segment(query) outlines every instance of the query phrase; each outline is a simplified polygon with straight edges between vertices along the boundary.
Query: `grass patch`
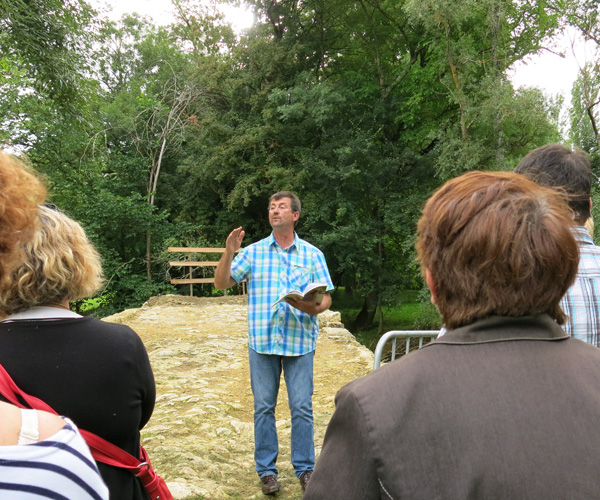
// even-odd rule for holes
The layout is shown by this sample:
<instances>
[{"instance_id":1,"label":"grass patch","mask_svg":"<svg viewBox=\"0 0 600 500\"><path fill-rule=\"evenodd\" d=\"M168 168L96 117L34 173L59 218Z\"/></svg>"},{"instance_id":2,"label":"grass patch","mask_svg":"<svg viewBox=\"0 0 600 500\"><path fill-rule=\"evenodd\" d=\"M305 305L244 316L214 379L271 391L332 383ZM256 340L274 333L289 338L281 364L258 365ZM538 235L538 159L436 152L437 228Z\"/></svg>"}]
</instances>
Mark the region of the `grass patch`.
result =
<instances>
[{"instance_id":1,"label":"grass patch","mask_svg":"<svg viewBox=\"0 0 600 500\"><path fill-rule=\"evenodd\" d=\"M400 292L400 304L396 307L383 307L383 332L394 330L407 330L436 329L441 326L441 321L435 307L421 299L421 292L417 290L408 290ZM370 349L374 351L380 337L379 332L379 319L376 314L372 328L353 332L352 325L363 304L363 299L347 292L342 288L333 291L333 309L340 312L342 321L347 329L356 337L358 341Z\"/></svg>"}]
</instances>

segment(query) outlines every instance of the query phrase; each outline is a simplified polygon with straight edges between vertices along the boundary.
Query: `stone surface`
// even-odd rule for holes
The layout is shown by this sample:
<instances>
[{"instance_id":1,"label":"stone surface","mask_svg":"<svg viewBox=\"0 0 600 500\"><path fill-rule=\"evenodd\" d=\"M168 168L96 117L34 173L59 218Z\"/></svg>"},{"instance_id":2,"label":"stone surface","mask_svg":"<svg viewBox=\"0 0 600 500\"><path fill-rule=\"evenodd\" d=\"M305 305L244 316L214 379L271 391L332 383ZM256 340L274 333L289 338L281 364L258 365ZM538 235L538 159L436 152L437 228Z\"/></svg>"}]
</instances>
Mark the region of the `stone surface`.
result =
<instances>
[{"instance_id":1,"label":"stone surface","mask_svg":"<svg viewBox=\"0 0 600 500\"><path fill-rule=\"evenodd\" d=\"M155 375L157 388L156 406L150 422L142 431L142 439L154 466L170 487L175 499L200 499L211 500L263 498L253 462L253 408L249 377L247 337L247 311L246 298L242 296L202 298L169 295L153 298L140 308L128 310L104 320L126 324L137 332L145 343ZM315 443L318 457L327 424L333 412L335 394L342 385L372 370L373 353L357 342L352 334L343 328L339 312L327 311L319 316L321 327L315 359L314 395ZM302 499L302 491L290 462L290 419L285 384L282 380L276 415L280 447L278 463L281 491L277 496L278 500Z\"/></svg>"}]
</instances>

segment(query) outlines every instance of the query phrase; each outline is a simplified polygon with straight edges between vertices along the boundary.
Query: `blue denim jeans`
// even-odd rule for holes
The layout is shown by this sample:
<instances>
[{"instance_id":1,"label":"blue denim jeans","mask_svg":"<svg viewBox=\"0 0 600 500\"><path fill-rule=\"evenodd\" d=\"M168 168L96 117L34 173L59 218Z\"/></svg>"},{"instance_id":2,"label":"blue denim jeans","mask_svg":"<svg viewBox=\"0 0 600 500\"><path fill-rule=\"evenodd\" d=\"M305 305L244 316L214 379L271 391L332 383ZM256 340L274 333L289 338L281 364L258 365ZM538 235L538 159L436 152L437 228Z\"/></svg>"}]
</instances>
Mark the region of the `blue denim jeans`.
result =
<instances>
[{"instance_id":1,"label":"blue denim jeans","mask_svg":"<svg viewBox=\"0 0 600 500\"><path fill-rule=\"evenodd\" d=\"M313 385L313 367L314 351L302 356L284 356L261 354L250 348L249 353L251 384L254 400L254 426L256 470L260 478L266 475L277 475L276 461L278 454L278 442L275 418L275 410L280 382L280 377L283 369L287 389L291 416L291 461L298 478L303 472L313 470L315 462L312 403Z\"/></svg>"}]
</instances>

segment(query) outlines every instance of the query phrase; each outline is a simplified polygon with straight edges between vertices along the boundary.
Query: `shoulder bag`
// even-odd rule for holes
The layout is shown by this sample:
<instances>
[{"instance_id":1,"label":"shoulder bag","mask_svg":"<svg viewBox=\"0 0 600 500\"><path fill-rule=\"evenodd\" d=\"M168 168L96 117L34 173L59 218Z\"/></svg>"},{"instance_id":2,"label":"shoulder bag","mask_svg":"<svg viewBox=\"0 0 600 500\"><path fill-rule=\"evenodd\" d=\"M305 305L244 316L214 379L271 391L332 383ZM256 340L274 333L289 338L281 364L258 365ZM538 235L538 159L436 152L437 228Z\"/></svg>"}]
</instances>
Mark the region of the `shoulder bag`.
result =
<instances>
[{"instance_id":1,"label":"shoulder bag","mask_svg":"<svg viewBox=\"0 0 600 500\"><path fill-rule=\"evenodd\" d=\"M91 432L80 429L81 434L87 443L95 460L112 466L129 470L139 479L146 490L151 500L174 500L164 480L156 473L151 464L146 450L140 445L140 459L137 458L115 445ZM49 412L58 415L52 408L43 401L22 391L14 382L4 367L0 363L0 393L13 404L21 408L30 408Z\"/></svg>"}]
</instances>

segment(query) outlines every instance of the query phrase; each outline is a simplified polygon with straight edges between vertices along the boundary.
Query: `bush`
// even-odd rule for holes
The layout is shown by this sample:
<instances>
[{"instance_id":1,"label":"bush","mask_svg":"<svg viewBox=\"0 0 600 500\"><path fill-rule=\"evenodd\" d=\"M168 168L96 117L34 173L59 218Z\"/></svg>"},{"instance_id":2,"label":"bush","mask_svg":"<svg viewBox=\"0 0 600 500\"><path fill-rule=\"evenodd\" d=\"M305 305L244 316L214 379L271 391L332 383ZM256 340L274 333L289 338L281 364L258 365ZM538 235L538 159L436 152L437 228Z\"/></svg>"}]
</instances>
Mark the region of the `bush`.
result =
<instances>
[{"instance_id":1,"label":"bush","mask_svg":"<svg viewBox=\"0 0 600 500\"><path fill-rule=\"evenodd\" d=\"M420 302L418 307L418 311L415 317L414 324L414 328L417 330L437 330L441 328L442 324L442 319L437 309L432 303Z\"/></svg>"}]
</instances>

